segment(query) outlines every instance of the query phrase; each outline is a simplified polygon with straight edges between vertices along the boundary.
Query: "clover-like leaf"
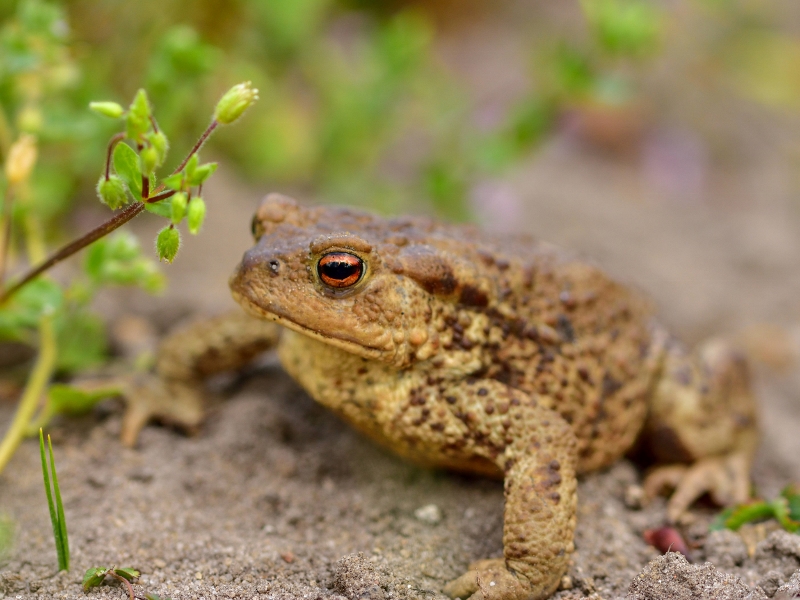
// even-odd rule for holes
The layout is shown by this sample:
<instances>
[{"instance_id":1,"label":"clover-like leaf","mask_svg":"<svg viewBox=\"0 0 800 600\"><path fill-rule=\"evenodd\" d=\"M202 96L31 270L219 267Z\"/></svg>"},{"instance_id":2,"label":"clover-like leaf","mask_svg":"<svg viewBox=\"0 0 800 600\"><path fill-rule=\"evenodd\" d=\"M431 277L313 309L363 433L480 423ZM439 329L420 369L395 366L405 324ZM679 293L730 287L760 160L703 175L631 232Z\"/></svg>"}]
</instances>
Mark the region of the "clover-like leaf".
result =
<instances>
[{"instance_id":1,"label":"clover-like leaf","mask_svg":"<svg viewBox=\"0 0 800 600\"><path fill-rule=\"evenodd\" d=\"M89 569L85 572L82 584L84 592L87 592L93 588L101 585L110 569L107 567L95 567Z\"/></svg>"},{"instance_id":2,"label":"clover-like leaf","mask_svg":"<svg viewBox=\"0 0 800 600\"><path fill-rule=\"evenodd\" d=\"M140 572L133 568L127 567L125 568L114 568L114 573L128 580L128 581L132 581L140 576Z\"/></svg>"},{"instance_id":3,"label":"clover-like leaf","mask_svg":"<svg viewBox=\"0 0 800 600\"><path fill-rule=\"evenodd\" d=\"M114 169L127 186L131 193L136 198L141 198L142 188L142 174L139 157L131 147L123 143L119 143L114 147L113 158Z\"/></svg>"}]
</instances>

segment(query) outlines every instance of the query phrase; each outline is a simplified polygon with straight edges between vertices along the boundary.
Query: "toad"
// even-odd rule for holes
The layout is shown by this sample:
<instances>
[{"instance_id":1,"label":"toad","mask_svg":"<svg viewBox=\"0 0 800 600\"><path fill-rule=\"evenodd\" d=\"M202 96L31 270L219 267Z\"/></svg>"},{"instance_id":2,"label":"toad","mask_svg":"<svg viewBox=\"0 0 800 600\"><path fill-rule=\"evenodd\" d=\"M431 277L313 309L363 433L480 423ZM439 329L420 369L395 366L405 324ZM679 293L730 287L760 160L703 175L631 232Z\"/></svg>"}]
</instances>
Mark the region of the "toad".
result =
<instances>
[{"instance_id":1,"label":"toad","mask_svg":"<svg viewBox=\"0 0 800 600\"><path fill-rule=\"evenodd\" d=\"M676 520L698 496L707 493L723 505L748 499L749 471L756 442L755 407L743 358L723 341L712 340L690 353L655 322L648 301L594 267L550 245L521 237L491 236L469 226L449 225L422 218L384 218L347 208L304 206L274 193L264 200L253 220L254 247L247 252L229 282L234 297L247 312L200 322L164 340L157 363L158 380L149 380L131 394L123 428L124 442L133 443L139 430L152 417L196 427L202 417L200 383L209 374L241 365L274 345L284 368L310 395L372 439L417 464L504 478L503 558L480 560L444 588L449 596L477 600L523 600L545 598L555 591L568 566L576 523L576 476L612 464L640 439L662 464L646 480L646 489L675 488L668 506L669 517Z\"/></svg>"}]
</instances>

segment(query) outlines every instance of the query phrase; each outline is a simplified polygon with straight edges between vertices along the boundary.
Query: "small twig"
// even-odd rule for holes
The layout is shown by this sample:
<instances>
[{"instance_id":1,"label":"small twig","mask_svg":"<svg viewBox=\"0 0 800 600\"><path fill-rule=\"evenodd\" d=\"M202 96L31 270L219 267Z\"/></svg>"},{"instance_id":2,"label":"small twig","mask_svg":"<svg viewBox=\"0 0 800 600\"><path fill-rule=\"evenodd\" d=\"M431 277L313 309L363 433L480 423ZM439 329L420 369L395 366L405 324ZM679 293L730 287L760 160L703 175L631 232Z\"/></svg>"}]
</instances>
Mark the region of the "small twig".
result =
<instances>
[{"instance_id":1,"label":"small twig","mask_svg":"<svg viewBox=\"0 0 800 600\"><path fill-rule=\"evenodd\" d=\"M219 124L216 120L212 120L207 128L200 137L194 146L180 165L174 170L173 174L180 172L186 165L193 155L197 153L207 140Z\"/></svg>"},{"instance_id":2,"label":"small twig","mask_svg":"<svg viewBox=\"0 0 800 600\"><path fill-rule=\"evenodd\" d=\"M61 248L39 265L28 272L19 280L0 294L0 304L5 302L27 283L56 264L123 225L143 211L146 205L140 201L131 205L85 235Z\"/></svg>"},{"instance_id":3,"label":"small twig","mask_svg":"<svg viewBox=\"0 0 800 600\"><path fill-rule=\"evenodd\" d=\"M105 168L105 180L108 180L110 176L110 170L112 155L113 150L117 143L121 142L125 137L125 133L121 132L114 135L109 142L107 150L107 154Z\"/></svg>"},{"instance_id":4,"label":"small twig","mask_svg":"<svg viewBox=\"0 0 800 600\"><path fill-rule=\"evenodd\" d=\"M130 600L135 600L134 590L131 583L126 578L119 575L115 573L113 569L110 569L106 574L124 583L128 590Z\"/></svg>"}]
</instances>

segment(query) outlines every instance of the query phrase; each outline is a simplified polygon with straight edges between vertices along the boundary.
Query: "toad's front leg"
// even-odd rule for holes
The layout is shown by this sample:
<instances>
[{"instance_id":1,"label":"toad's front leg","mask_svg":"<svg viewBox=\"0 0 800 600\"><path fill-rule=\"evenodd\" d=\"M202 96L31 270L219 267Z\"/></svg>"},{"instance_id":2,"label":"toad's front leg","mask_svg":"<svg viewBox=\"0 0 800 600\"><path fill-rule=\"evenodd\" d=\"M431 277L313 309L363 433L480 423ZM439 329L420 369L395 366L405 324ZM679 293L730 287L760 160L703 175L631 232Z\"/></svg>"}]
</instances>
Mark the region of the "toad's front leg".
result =
<instances>
[{"instance_id":1,"label":"toad's front leg","mask_svg":"<svg viewBox=\"0 0 800 600\"><path fill-rule=\"evenodd\" d=\"M456 415L468 428L469 448L477 454L495 462L504 472L505 503L503 541L505 558L483 560L470 565L469 571L446 586L445 591L449 596L474 600L527 600L545 598L555 591L565 571L572 551L576 516L576 439L572 430L561 416L538 400L493 380L479 380L473 383L465 383L447 391L447 399Z\"/></svg>"},{"instance_id":2,"label":"toad's front leg","mask_svg":"<svg viewBox=\"0 0 800 600\"><path fill-rule=\"evenodd\" d=\"M257 319L238 310L215 317L196 321L170 334L159 346L154 373L144 373L122 378L115 382L127 404L121 434L124 445L133 446L141 429L151 420L161 420L189 430L196 428L203 419L202 381L213 374L242 367L259 354L274 346L278 342L280 329L276 324Z\"/></svg>"}]
</instances>

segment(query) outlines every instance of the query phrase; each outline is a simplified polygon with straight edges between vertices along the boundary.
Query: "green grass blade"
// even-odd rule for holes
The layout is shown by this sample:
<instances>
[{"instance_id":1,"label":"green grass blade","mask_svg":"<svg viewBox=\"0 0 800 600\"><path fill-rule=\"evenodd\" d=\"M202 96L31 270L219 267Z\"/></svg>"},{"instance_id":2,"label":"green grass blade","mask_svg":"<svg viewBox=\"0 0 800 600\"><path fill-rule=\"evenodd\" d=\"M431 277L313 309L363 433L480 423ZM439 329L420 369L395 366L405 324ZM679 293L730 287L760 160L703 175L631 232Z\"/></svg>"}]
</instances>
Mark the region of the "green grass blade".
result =
<instances>
[{"instance_id":1,"label":"green grass blade","mask_svg":"<svg viewBox=\"0 0 800 600\"><path fill-rule=\"evenodd\" d=\"M52 473L53 487L60 535L58 536L62 549L60 556L63 559L63 564L60 559L59 566L60 570L69 570L70 556L67 529L66 523L57 475L52 446L51 439L48 434L48 441L50 464Z\"/></svg>"},{"instance_id":2,"label":"green grass blade","mask_svg":"<svg viewBox=\"0 0 800 600\"><path fill-rule=\"evenodd\" d=\"M64 561L63 554L63 547L60 541L60 529L56 509L53 500L46 456L43 432L41 427L39 431L40 443L40 450L43 476L48 505L57 553L58 558L59 570L61 570Z\"/></svg>"}]
</instances>

